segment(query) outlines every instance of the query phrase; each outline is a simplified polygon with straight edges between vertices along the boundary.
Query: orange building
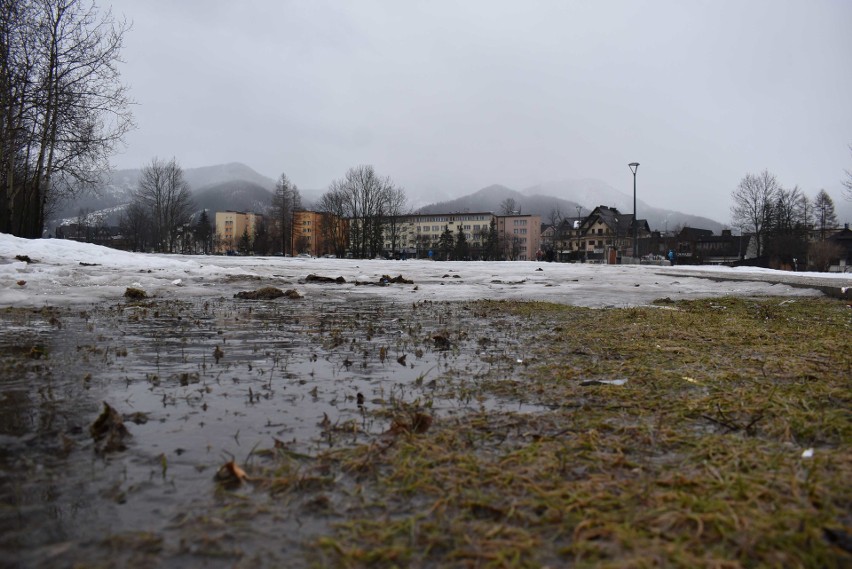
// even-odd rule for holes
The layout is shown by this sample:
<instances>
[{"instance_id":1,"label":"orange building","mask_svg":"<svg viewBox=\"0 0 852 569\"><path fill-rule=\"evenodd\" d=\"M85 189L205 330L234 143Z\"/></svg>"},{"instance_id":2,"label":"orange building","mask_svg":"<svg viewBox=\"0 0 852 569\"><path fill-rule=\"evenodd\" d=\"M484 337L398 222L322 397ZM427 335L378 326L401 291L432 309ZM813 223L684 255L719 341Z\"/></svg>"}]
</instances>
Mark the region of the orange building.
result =
<instances>
[{"instance_id":1,"label":"orange building","mask_svg":"<svg viewBox=\"0 0 852 569\"><path fill-rule=\"evenodd\" d=\"M506 260L520 260L525 261L536 260L536 256L541 246L541 217L537 215L496 215L497 230L500 241L501 252Z\"/></svg>"},{"instance_id":2,"label":"orange building","mask_svg":"<svg viewBox=\"0 0 852 569\"><path fill-rule=\"evenodd\" d=\"M311 211L295 211L293 215L292 238L293 255L302 254L309 254L316 257L327 255L345 256L348 246L348 221L330 213Z\"/></svg>"}]
</instances>

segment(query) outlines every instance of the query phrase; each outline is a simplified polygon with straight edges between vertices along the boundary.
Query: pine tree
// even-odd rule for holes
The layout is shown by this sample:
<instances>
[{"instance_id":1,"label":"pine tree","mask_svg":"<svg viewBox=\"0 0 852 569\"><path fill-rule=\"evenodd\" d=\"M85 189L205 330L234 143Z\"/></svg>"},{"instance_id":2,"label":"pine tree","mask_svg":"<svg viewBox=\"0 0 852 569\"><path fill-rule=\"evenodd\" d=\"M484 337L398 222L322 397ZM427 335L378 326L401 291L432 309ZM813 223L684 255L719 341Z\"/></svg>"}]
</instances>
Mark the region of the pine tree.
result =
<instances>
[{"instance_id":1,"label":"pine tree","mask_svg":"<svg viewBox=\"0 0 852 569\"><path fill-rule=\"evenodd\" d=\"M823 240L826 238L826 230L837 227L838 222L833 201L827 192L822 188L814 200L813 209L815 225L820 229L820 239Z\"/></svg>"},{"instance_id":2,"label":"pine tree","mask_svg":"<svg viewBox=\"0 0 852 569\"><path fill-rule=\"evenodd\" d=\"M213 229L206 209L201 212L201 213L193 229L193 236L197 247L200 252L204 254L208 254L212 251Z\"/></svg>"},{"instance_id":3,"label":"pine tree","mask_svg":"<svg viewBox=\"0 0 852 569\"><path fill-rule=\"evenodd\" d=\"M452 233L450 230L448 225L446 225L439 239L438 246L440 257L444 260L449 260L450 256L453 251L455 241Z\"/></svg>"},{"instance_id":4,"label":"pine tree","mask_svg":"<svg viewBox=\"0 0 852 569\"><path fill-rule=\"evenodd\" d=\"M454 255L455 260L466 260L469 256L469 246L462 225L459 225L456 237Z\"/></svg>"},{"instance_id":5,"label":"pine tree","mask_svg":"<svg viewBox=\"0 0 852 569\"><path fill-rule=\"evenodd\" d=\"M248 232L248 228L246 227L239 241L238 246L238 251L242 254L246 254L250 251L251 245L251 238Z\"/></svg>"},{"instance_id":6,"label":"pine tree","mask_svg":"<svg viewBox=\"0 0 852 569\"><path fill-rule=\"evenodd\" d=\"M487 260L499 260L499 238L497 230L496 220L493 217L490 222L488 233L484 242L484 246L483 257Z\"/></svg>"}]
</instances>

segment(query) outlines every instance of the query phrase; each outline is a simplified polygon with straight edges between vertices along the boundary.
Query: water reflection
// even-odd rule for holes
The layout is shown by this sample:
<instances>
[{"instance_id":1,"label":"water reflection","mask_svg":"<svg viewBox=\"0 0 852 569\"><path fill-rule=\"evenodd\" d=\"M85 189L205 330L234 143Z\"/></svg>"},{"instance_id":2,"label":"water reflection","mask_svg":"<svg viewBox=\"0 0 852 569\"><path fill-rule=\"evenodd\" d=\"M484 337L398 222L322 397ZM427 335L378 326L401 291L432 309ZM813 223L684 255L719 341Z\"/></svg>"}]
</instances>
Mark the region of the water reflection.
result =
<instances>
[{"instance_id":1,"label":"water reflection","mask_svg":"<svg viewBox=\"0 0 852 569\"><path fill-rule=\"evenodd\" d=\"M225 460L251 461L252 451L281 443L294 452L312 454L330 447L364 442L388 429L388 408L417 401L440 415L502 404L475 387L480 379L490 376L515 377L517 339L505 323L492 327L460 305L392 303L374 299L338 301L327 299L261 303L220 298L184 302L94 307L87 312L7 310L1 314L0 425L0 553L13 564L65 566L69 555L90 562L113 558L111 535L129 532L155 532L157 547L174 553L183 550L173 526L189 512L209 510L215 502L212 475ZM96 453L88 431L105 400L124 416L132 437L125 452L106 455ZM292 528L294 539L306 531L319 531L321 525ZM537 410L516 401L505 404L512 410ZM257 536L267 530L258 520Z\"/></svg>"}]
</instances>

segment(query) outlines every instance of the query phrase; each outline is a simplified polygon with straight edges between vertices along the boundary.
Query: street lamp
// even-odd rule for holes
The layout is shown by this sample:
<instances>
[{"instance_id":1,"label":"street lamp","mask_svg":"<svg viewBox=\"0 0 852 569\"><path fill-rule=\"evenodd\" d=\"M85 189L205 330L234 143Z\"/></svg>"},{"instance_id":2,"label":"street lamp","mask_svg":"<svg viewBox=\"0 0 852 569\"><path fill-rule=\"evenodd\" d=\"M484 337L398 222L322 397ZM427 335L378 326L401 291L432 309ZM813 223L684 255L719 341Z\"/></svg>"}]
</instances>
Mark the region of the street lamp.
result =
<instances>
[{"instance_id":1,"label":"street lamp","mask_svg":"<svg viewBox=\"0 0 852 569\"><path fill-rule=\"evenodd\" d=\"M634 228L633 235L633 255L634 259L638 258L638 219L636 213L636 175L639 165L638 161L628 164L633 174L634 180L633 203L634 216L633 223Z\"/></svg>"}]
</instances>

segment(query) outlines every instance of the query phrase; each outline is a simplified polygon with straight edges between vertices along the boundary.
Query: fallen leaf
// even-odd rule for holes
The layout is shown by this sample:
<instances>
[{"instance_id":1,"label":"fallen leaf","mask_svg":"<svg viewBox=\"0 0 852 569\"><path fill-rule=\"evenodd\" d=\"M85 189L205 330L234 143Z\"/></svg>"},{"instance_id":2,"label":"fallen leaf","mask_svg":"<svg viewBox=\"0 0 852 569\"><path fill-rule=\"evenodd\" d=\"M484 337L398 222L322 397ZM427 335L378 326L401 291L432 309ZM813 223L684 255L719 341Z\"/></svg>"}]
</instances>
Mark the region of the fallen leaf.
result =
<instances>
[{"instance_id":1,"label":"fallen leaf","mask_svg":"<svg viewBox=\"0 0 852 569\"><path fill-rule=\"evenodd\" d=\"M250 479L249 478L245 471L232 459L219 468L215 476L215 480L227 486L237 486Z\"/></svg>"}]
</instances>

